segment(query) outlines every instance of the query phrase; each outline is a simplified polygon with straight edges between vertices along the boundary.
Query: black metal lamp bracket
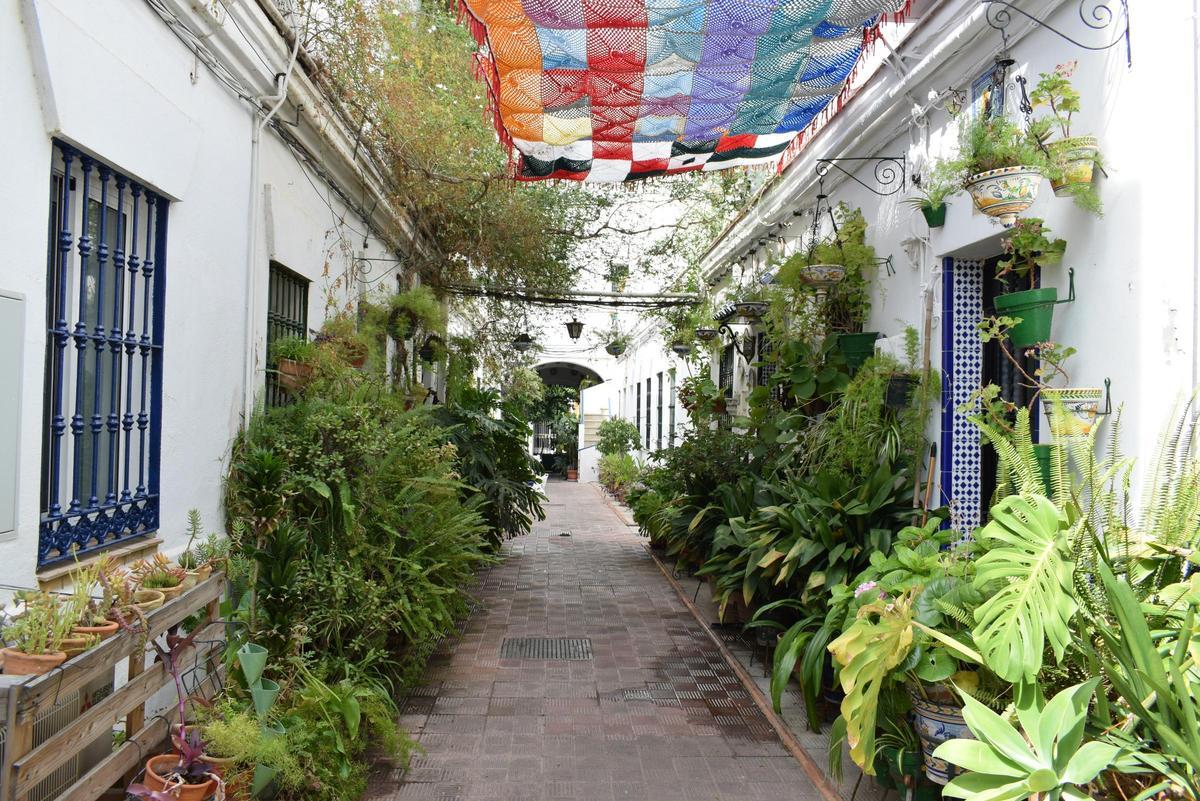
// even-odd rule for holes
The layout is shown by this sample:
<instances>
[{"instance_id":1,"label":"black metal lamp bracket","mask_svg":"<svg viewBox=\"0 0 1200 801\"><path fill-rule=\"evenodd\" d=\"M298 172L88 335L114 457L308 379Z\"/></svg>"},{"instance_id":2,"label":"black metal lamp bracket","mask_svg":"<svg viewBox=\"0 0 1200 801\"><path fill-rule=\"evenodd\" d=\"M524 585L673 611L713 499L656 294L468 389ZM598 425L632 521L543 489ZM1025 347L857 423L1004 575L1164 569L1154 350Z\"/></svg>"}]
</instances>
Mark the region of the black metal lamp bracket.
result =
<instances>
[{"instance_id":1,"label":"black metal lamp bracket","mask_svg":"<svg viewBox=\"0 0 1200 801\"><path fill-rule=\"evenodd\" d=\"M883 197L895 194L905 188L907 175L906 156L821 158L817 160L815 169L818 178L823 179L831 169L836 169L852 180L878 196ZM851 171L841 166L841 161L856 164L874 162L874 174L878 187L872 186L861 180Z\"/></svg>"},{"instance_id":2,"label":"black metal lamp bracket","mask_svg":"<svg viewBox=\"0 0 1200 801\"><path fill-rule=\"evenodd\" d=\"M754 346L749 347L749 354L745 351L740 343L742 336L737 333L726 323L722 323L718 330L719 333L728 336L731 344L739 355L748 362L753 362L756 355Z\"/></svg>"},{"instance_id":3,"label":"black metal lamp bracket","mask_svg":"<svg viewBox=\"0 0 1200 801\"><path fill-rule=\"evenodd\" d=\"M1096 45L1086 44L1051 26L1042 20L1025 11L1009 0L981 0L986 9L986 18L989 25L999 32L1007 46L1007 28L1011 23L1014 12L1079 48L1091 51L1109 50L1124 40L1126 52L1127 65L1131 66L1132 60L1131 51L1128 0L1079 0L1078 13L1082 24L1093 31L1103 31L1116 26L1120 26L1116 36L1106 44Z\"/></svg>"}]
</instances>

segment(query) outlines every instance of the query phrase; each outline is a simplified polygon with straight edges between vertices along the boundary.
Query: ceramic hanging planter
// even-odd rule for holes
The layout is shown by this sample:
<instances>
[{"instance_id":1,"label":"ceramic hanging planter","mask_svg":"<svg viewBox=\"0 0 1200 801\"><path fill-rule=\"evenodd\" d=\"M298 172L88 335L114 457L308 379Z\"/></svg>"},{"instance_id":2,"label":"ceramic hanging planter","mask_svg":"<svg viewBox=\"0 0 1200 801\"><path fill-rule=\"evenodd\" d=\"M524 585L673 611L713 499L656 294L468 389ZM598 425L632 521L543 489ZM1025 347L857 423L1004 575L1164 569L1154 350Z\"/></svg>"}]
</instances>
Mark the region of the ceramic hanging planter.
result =
<instances>
[{"instance_id":1,"label":"ceramic hanging planter","mask_svg":"<svg viewBox=\"0 0 1200 801\"><path fill-rule=\"evenodd\" d=\"M608 354L615 357L622 355L626 351L626 346L621 343L611 343L605 346L605 349Z\"/></svg>"},{"instance_id":2,"label":"ceramic hanging planter","mask_svg":"<svg viewBox=\"0 0 1200 801\"><path fill-rule=\"evenodd\" d=\"M1009 336L1015 348L1022 350L1036 346L1040 343L1050 341L1054 307L1058 298L1057 288L1048 287L1004 294L996 297L994 303L998 315L1021 319L1009 332Z\"/></svg>"},{"instance_id":3,"label":"ceramic hanging planter","mask_svg":"<svg viewBox=\"0 0 1200 801\"><path fill-rule=\"evenodd\" d=\"M670 348L676 355L683 357L690 355L692 351L692 347L691 345L680 340L676 340L671 343Z\"/></svg>"},{"instance_id":4,"label":"ceramic hanging planter","mask_svg":"<svg viewBox=\"0 0 1200 801\"><path fill-rule=\"evenodd\" d=\"M802 282L811 286L826 287L839 283L844 279L846 271L844 265L828 264L811 264L799 270L799 277Z\"/></svg>"},{"instance_id":5,"label":"ceramic hanging planter","mask_svg":"<svg viewBox=\"0 0 1200 801\"><path fill-rule=\"evenodd\" d=\"M734 308L737 315L742 318L750 320L756 320L762 317L766 313L769 304L764 301L739 301L734 304Z\"/></svg>"},{"instance_id":6,"label":"ceramic hanging planter","mask_svg":"<svg viewBox=\"0 0 1200 801\"><path fill-rule=\"evenodd\" d=\"M1077 136L1048 143L1047 147L1054 161L1064 167L1060 177L1050 180L1055 196L1070 196L1076 191L1091 185L1093 181L1096 162L1099 152L1099 140L1093 136Z\"/></svg>"},{"instance_id":7,"label":"ceramic hanging planter","mask_svg":"<svg viewBox=\"0 0 1200 801\"><path fill-rule=\"evenodd\" d=\"M1031 206L1037 197L1042 175L1036 168L1025 166L1014 166L979 173L968 178L964 186L970 194L976 208L984 214L998 219L1007 226L1011 226L1019 215Z\"/></svg>"},{"instance_id":8,"label":"ceramic hanging planter","mask_svg":"<svg viewBox=\"0 0 1200 801\"><path fill-rule=\"evenodd\" d=\"M875 342L880 336L879 332L864 332L860 333L841 333L838 338L838 346L845 358L852 373L870 357L874 354Z\"/></svg>"},{"instance_id":9,"label":"ceramic hanging planter","mask_svg":"<svg viewBox=\"0 0 1200 801\"><path fill-rule=\"evenodd\" d=\"M1049 388L1041 390L1041 398L1052 436L1058 437L1085 436L1089 434L1099 415L1104 394L1104 389L1092 387L1090 388ZM1061 403L1062 414L1055 413Z\"/></svg>"}]
</instances>

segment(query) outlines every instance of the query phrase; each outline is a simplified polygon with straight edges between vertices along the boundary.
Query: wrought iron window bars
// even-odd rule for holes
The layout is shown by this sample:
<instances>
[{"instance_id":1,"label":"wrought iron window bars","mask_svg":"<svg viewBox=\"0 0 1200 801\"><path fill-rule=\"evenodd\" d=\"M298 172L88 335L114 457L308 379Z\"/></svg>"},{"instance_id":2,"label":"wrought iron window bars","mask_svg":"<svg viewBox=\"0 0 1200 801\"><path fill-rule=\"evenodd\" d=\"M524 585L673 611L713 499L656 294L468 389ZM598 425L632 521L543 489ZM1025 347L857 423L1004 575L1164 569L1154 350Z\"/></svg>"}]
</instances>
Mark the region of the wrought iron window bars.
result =
<instances>
[{"instance_id":1,"label":"wrought iron window bars","mask_svg":"<svg viewBox=\"0 0 1200 801\"><path fill-rule=\"evenodd\" d=\"M39 568L74 559L80 555L155 532L159 524L159 475L164 277L168 200L88 154L57 140L53 142L51 228L48 250L47 341L41 513L37 559Z\"/></svg>"}]
</instances>

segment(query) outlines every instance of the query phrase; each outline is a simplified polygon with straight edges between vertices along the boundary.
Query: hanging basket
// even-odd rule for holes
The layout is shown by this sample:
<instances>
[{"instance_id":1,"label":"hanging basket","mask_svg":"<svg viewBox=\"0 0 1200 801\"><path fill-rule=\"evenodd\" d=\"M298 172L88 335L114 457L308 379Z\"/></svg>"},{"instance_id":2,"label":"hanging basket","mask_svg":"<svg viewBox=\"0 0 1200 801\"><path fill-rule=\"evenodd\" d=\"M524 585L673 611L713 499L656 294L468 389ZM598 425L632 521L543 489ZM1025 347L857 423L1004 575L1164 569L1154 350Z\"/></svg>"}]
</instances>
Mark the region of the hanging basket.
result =
<instances>
[{"instance_id":1,"label":"hanging basket","mask_svg":"<svg viewBox=\"0 0 1200 801\"><path fill-rule=\"evenodd\" d=\"M689 344L679 340L677 340L671 343L670 348L676 355L683 357L690 355L692 351L692 346Z\"/></svg>"},{"instance_id":2,"label":"hanging basket","mask_svg":"<svg viewBox=\"0 0 1200 801\"><path fill-rule=\"evenodd\" d=\"M1057 301L1057 288L1049 287L1010 293L998 296L994 301L996 312L1001 315L1021 319L1009 332L1010 339L1017 350L1024 350L1050 340L1054 306Z\"/></svg>"},{"instance_id":3,"label":"hanging basket","mask_svg":"<svg viewBox=\"0 0 1200 801\"><path fill-rule=\"evenodd\" d=\"M737 315L742 318L752 320L756 320L762 317L766 313L769 304L763 301L742 301L734 303L734 308Z\"/></svg>"},{"instance_id":4,"label":"hanging basket","mask_svg":"<svg viewBox=\"0 0 1200 801\"><path fill-rule=\"evenodd\" d=\"M839 283L844 279L846 271L844 265L830 264L814 264L802 268L799 272L799 277L802 282L808 285L820 287L827 287Z\"/></svg>"},{"instance_id":5,"label":"hanging basket","mask_svg":"<svg viewBox=\"0 0 1200 801\"><path fill-rule=\"evenodd\" d=\"M1047 147L1054 161L1063 166L1062 176L1051 180L1051 186L1056 196L1070 196L1079 190L1090 186L1093 181L1096 161L1099 154L1099 140L1093 136L1079 136L1048 143Z\"/></svg>"},{"instance_id":6,"label":"hanging basket","mask_svg":"<svg viewBox=\"0 0 1200 801\"><path fill-rule=\"evenodd\" d=\"M610 355L616 357L622 355L626 349L626 345L619 343L611 343L605 346L605 351Z\"/></svg>"},{"instance_id":7,"label":"hanging basket","mask_svg":"<svg viewBox=\"0 0 1200 801\"><path fill-rule=\"evenodd\" d=\"M1036 168L1027 166L1015 166L979 173L968 178L965 185L977 209L986 215L999 219L1006 227L1014 224L1018 215L1028 209L1036 200L1042 176Z\"/></svg>"}]
</instances>

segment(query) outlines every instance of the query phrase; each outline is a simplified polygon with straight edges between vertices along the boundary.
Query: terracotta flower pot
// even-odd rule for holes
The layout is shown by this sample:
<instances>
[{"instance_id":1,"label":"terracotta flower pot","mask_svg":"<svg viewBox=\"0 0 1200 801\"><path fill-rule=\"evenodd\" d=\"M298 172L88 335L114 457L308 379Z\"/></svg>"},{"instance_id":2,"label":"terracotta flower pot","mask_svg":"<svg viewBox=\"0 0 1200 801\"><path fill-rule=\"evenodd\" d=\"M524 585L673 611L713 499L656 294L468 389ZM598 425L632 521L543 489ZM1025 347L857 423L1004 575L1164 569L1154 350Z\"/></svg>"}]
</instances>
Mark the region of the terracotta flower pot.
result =
<instances>
[{"instance_id":1,"label":"terracotta flower pot","mask_svg":"<svg viewBox=\"0 0 1200 801\"><path fill-rule=\"evenodd\" d=\"M87 635L93 635L97 636L102 640L112 636L118 631L119 625L116 621L107 621L101 625L82 626L78 625L72 628L73 633Z\"/></svg>"},{"instance_id":2,"label":"terracotta flower pot","mask_svg":"<svg viewBox=\"0 0 1200 801\"><path fill-rule=\"evenodd\" d=\"M191 785L185 784L172 784L171 789L167 791L168 783L166 777L178 763L179 757L175 754L164 754L152 757L147 761L143 783L152 790L161 792L165 790L180 801L202 801L215 793L217 786L217 779L210 779L203 783Z\"/></svg>"},{"instance_id":3,"label":"terracotta flower pot","mask_svg":"<svg viewBox=\"0 0 1200 801\"><path fill-rule=\"evenodd\" d=\"M8 675L42 675L59 666L67 659L67 654L61 651L45 654L28 654L12 648L2 648L0 653L3 657L4 673Z\"/></svg>"},{"instance_id":4,"label":"terracotta flower pot","mask_svg":"<svg viewBox=\"0 0 1200 801\"><path fill-rule=\"evenodd\" d=\"M276 366L279 385L290 392L299 392L311 381L313 370L311 366L295 360L280 358Z\"/></svg>"},{"instance_id":5,"label":"terracotta flower pot","mask_svg":"<svg viewBox=\"0 0 1200 801\"><path fill-rule=\"evenodd\" d=\"M1042 175L1036 168L1025 166L1013 166L976 174L967 179L965 187L971 195L976 208L986 215L997 218L1007 226L1011 226L1019 215L1031 206L1037 197Z\"/></svg>"},{"instance_id":6,"label":"terracotta flower pot","mask_svg":"<svg viewBox=\"0 0 1200 801\"><path fill-rule=\"evenodd\" d=\"M165 602L166 596L163 591L155 589L140 589L133 592L133 605L144 612L147 612L161 607Z\"/></svg>"},{"instance_id":7,"label":"terracotta flower pot","mask_svg":"<svg viewBox=\"0 0 1200 801\"><path fill-rule=\"evenodd\" d=\"M1070 195L1079 190L1091 185L1093 180L1096 160L1099 153L1099 142L1095 136L1079 136L1048 143L1047 147L1055 161L1062 164L1064 171L1060 177L1051 181L1051 186L1056 196Z\"/></svg>"},{"instance_id":8,"label":"terracotta flower pot","mask_svg":"<svg viewBox=\"0 0 1200 801\"><path fill-rule=\"evenodd\" d=\"M86 635L77 635L62 639L60 646L63 653L70 659L83 653L97 641L93 638Z\"/></svg>"}]
</instances>

